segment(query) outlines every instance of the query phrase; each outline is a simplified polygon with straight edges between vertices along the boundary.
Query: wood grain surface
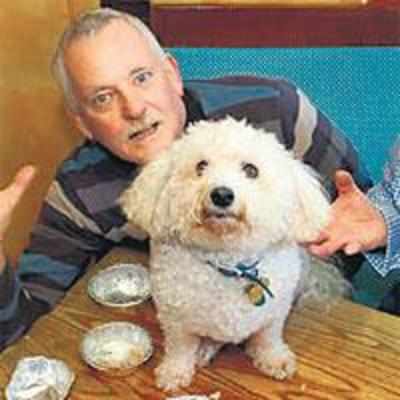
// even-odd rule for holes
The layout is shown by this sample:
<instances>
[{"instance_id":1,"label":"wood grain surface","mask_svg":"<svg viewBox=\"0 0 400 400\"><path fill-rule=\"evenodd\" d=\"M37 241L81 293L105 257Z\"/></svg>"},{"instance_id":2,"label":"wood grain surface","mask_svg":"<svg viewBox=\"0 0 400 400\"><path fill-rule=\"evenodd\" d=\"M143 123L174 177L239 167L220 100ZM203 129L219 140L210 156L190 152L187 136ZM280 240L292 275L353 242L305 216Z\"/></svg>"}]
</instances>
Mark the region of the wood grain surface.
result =
<instances>
[{"instance_id":1,"label":"wood grain surface","mask_svg":"<svg viewBox=\"0 0 400 400\"><path fill-rule=\"evenodd\" d=\"M220 392L220 400L342 400L389 400L400 399L400 319L345 301L341 301L328 312L310 306L292 314L287 325L286 334L287 341L298 356L298 371L294 378L281 383L264 376L255 369L240 347L230 346L223 349L209 367L198 372L191 386L173 395L194 394L209 394ZM90 270L73 288L62 303L50 314L38 320L27 336L0 354L0 398L4 398L4 391L18 360L26 356L39 355L64 360L77 375L68 400L165 399L170 396L155 388L153 372L162 355L162 337L151 301L125 309L111 309L94 303L87 295L87 283L89 278L100 269L118 262L146 261L145 257L118 248L107 256ZM155 346L155 352L150 360L125 377L111 377L90 368L79 357L79 348L83 335L90 329L102 323L119 320L130 321L140 324L150 332Z\"/></svg>"}]
</instances>

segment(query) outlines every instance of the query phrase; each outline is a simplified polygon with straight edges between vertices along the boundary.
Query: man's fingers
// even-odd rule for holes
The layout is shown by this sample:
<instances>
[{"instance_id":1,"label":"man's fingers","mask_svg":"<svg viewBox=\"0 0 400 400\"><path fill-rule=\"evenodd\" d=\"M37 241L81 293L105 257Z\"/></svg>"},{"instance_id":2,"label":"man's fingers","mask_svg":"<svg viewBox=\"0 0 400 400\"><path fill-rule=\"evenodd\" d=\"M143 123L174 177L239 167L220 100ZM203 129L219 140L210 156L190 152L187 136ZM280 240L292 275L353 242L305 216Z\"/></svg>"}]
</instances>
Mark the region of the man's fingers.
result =
<instances>
[{"instance_id":1,"label":"man's fingers","mask_svg":"<svg viewBox=\"0 0 400 400\"><path fill-rule=\"evenodd\" d=\"M344 170L338 170L335 175L335 184L339 195L347 193L357 188L357 187L351 175L351 174Z\"/></svg>"},{"instance_id":2,"label":"man's fingers","mask_svg":"<svg viewBox=\"0 0 400 400\"><path fill-rule=\"evenodd\" d=\"M34 166L30 165L26 165L19 170L14 180L15 182L18 186L27 187L32 180L36 173L36 169Z\"/></svg>"},{"instance_id":3,"label":"man's fingers","mask_svg":"<svg viewBox=\"0 0 400 400\"><path fill-rule=\"evenodd\" d=\"M312 245L308 247L308 251L313 255L318 257L323 258L329 257L331 253L328 251L327 250L325 246L321 245L320 246L316 245Z\"/></svg>"},{"instance_id":4,"label":"man's fingers","mask_svg":"<svg viewBox=\"0 0 400 400\"><path fill-rule=\"evenodd\" d=\"M328 233L325 231L321 231L315 239L313 239L311 243L305 243L306 245L310 245L312 243L313 245L317 245L322 243L326 241L329 237Z\"/></svg>"},{"instance_id":5,"label":"man's fingers","mask_svg":"<svg viewBox=\"0 0 400 400\"><path fill-rule=\"evenodd\" d=\"M349 256L354 255L361 252L362 251L362 247L360 242L351 242L346 245L343 250L345 254Z\"/></svg>"},{"instance_id":6,"label":"man's fingers","mask_svg":"<svg viewBox=\"0 0 400 400\"><path fill-rule=\"evenodd\" d=\"M308 246L308 249L310 253L318 257L322 257L323 258L328 257L333 254L336 250L336 246L333 246L332 243L326 242L325 243L319 244L313 244Z\"/></svg>"},{"instance_id":7,"label":"man's fingers","mask_svg":"<svg viewBox=\"0 0 400 400\"><path fill-rule=\"evenodd\" d=\"M329 237L328 239L320 243L313 243L308 246L308 249L313 255L324 258L332 255L338 251L343 249L350 243L345 237L335 238Z\"/></svg>"},{"instance_id":8,"label":"man's fingers","mask_svg":"<svg viewBox=\"0 0 400 400\"><path fill-rule=\"evenodd\" d=\"M35 175L36 171L35 167L29 165L20 169L16 175L13 181L8 188L4 190L13 202L11 203L16 203L20 198L27 188L33 179L34 175Z\"/></svg>"}]
</instances>

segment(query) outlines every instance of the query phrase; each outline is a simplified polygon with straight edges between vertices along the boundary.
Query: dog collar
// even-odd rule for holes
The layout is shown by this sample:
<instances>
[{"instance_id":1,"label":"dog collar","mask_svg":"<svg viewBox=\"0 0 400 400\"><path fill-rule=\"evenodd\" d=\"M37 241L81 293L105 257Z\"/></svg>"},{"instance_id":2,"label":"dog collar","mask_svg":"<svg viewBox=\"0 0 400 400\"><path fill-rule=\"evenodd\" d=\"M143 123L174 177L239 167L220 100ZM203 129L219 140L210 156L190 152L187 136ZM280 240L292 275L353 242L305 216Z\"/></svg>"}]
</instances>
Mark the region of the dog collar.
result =
<instances>
[{"instance_id":1,"label":"dog collar","mask_svg":"<svg viewBox=\"0 0 400 400\"><path fill-rule=\"evenodd\" d=\"M270 283L268 277L259 278L259 271L257 266L261 260L256 260L253 264L247 265L243 263L238 263L232 268L228 269L217 265L211 262L212 261L207 261L208 264L222 274L227 277L242 278L249 280L251 283L245 287L245 292L251 303L257 306L263 305L265 302L265 297L264 292L266 292L271 298L275 297L269 287Z\"/></svg>"}]
</instances>

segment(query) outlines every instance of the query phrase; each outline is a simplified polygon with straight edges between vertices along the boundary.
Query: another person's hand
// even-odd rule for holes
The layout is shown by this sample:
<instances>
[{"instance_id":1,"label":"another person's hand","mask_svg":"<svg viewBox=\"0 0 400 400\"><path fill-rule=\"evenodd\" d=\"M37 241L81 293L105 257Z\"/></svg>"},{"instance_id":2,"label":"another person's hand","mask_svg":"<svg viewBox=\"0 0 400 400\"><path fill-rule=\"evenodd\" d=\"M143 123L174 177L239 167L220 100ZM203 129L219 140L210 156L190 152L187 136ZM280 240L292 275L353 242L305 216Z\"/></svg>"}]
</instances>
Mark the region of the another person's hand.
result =
<instances>
[{"instance_id":1,"label":"another person's hand","mask_svg":"<svg viewBox=\"0 0 400 400\"><path fill-rule=\"evenodd\" d=\"M336 173L335 180L338 196L332 205L330 222L327 227L323 230L317 240L307 245L310 252L315 255L322 257L326 257L331 255L337 251L341 250L348 255L352 255L364 251L372 250L386 245L387 237L387 228L383 216L371 203L367 197L356 185L351 175L345 171L341 170Z\"/></svg>"},{"instance_id":2,"label":"another person's hand","mask_svg":"<svg viewBox=\"0 0 400 400\"><path fill-rule=\"evenodd\" d=\"M6 188L0 191L0 270L1 272L4 262L4 256L2 242L10 223L13 210L35 175L35 168L32 166L25 166L19 170L14 179Z\"/></svg>"}]
</instances>

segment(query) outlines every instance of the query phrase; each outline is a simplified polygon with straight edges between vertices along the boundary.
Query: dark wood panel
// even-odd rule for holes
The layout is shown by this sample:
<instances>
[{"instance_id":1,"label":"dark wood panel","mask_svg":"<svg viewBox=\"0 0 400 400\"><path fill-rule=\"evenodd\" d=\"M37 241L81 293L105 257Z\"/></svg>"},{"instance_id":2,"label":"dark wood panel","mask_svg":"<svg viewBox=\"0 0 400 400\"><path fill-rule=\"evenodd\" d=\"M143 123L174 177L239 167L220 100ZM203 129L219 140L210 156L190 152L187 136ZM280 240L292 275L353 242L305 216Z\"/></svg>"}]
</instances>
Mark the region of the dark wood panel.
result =
<instances>
[{"instance_id":1,"label":"dark wood panel","mask_svg":"<svg viewBox=\"0 0 400 400\"><path fill-rule=\"evenodd\" d=\"M110 7L118 10L127 12L138 17L147 24L149 24L150 4L148 0L101 0L100 3L101 7Z\"/></svg>"},{"instance_id":2,"label":"dark wood panel","mask_svg":"<svg viewBox=\"0 0 400 400\"><path fill-rule=\"evenodd\" d=\"M146 23L150 25L165 46L210 47L317 47L354 46L396 46L400 44L400 0L375 0L367 6L352 9L308 8L229 7L225 6L150 6L149 0L101 0L101 5L125 11L138 16Z\"/></svg>"},{"instance_id":3,"label":"dark wood panel","mask_svg":"<svg viewBox=\"0 0 400 400\"><path fill-rule=\"evenodd\" d=\"M392 46L400 44L400 6L398 2L382 7L367 7L359 9L318 9L240 8L215 6L205 7L184 7L160 6L151 8L151 25L166 46L221 47L289 47L352 46Z\"/></svg>"}]
</instances>

